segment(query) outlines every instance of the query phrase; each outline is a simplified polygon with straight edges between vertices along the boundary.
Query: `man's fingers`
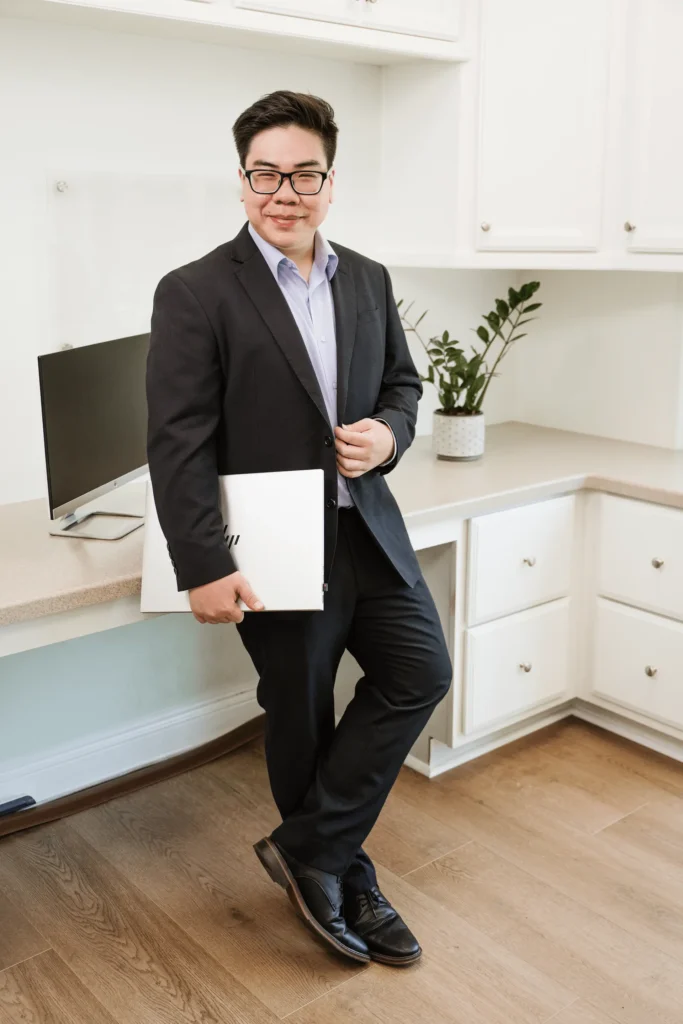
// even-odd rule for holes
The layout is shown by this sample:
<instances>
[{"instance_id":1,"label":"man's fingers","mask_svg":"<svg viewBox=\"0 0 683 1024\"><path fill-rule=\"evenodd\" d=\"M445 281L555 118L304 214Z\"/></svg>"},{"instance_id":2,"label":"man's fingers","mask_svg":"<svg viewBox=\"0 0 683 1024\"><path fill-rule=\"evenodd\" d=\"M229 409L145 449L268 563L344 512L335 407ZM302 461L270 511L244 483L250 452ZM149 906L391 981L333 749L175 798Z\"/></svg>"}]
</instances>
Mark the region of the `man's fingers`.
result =
<instances>
[{"instance_id":1,"label":"man's fingers","mask_svg":"<svg viewBox=\"0 0 683 1024\"><path fill-rule=\"evenodd\" d=\"M340 427L336 427L335 432L338 440L348 444L363 447L367 447L372 443L367 431L362 431L346 429Z\"/></svg>"},{"instance_id":2,"label":"man's fingers","mask_svg":"<svg viewBox=\"0 0 683 1024\"><path fill-rule=\"evenodd\" d=\"M342 457L337 457L337 466L349 471L358 472L363 472L368 469L368 465L367 461Z\"/></svg>"},{"instance_id":3,"label":"man's fingers","mask_svg":"<svg viewBox=\"0 0 683 1024\"><path fill-rule=\"evenodd\" d=\"M250 609L258 611L263 610L264 606L263 604L246 581L245 581L237 588L237 595L247 604Z\"/></svg>"},{"instance_id":4,"label":"man's fingers","mask_svg":"<svg viewBox=\"0 0 683 1024\"><path fill-rule=\"evenodd\" d=\"M364 462L368 461L370 454L370 450L366 447L357 446L338 441L336 445L337 456L348 459L352 459Z\"/></svg>"}]
</instances>

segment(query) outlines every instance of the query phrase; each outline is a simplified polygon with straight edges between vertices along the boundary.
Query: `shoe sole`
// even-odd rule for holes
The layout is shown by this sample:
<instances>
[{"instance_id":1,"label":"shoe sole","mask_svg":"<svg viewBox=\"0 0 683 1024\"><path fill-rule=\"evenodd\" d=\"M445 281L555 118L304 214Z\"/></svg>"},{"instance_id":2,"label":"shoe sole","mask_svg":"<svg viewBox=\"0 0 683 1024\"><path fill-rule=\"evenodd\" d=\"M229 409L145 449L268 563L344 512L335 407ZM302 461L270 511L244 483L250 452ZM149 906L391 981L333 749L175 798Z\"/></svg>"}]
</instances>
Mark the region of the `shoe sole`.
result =
<instances>
[{"instance_id":1,"label":"shoe sole","mask_svg":"<svg viewBox=\"0 0 683 1024\"><path fill-rule=\"evenodd\" d=\"M408 957L392 957L388 955L371 953L370 955L372 960L382 963L394 966L406 966L415 962L421 958L422 954L421 948L418 952Z\"/></svg>"},{"instance_id":2,"label":"shoe sole","mask_svg":"<svg viewBox=\"0 0 683 1024\"><path fill-rule=\"evenodd\" d=\"M309 910L294 878L287 864L273 841L267 837L254 844L254 849L265 870L273 881L284 889L298 914L314 933L319 938L327 945L351 959L358 962L367 963L371 958L369 954L364 954L352 950L326 931Z\"/></svg>"}]
</instances>

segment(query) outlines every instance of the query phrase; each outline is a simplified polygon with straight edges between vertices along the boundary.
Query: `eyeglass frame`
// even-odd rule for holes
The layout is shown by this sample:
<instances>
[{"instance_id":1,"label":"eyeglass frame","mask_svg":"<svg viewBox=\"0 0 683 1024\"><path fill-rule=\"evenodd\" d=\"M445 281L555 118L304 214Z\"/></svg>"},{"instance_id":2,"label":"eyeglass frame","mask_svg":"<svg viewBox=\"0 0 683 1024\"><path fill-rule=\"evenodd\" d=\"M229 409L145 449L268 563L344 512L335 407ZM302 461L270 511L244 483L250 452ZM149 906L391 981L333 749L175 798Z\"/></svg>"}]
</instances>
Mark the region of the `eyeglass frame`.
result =
<instances>
[{"instance_id":1,"label":"eyeglass frame","mask_svg":"<svg viewBox=\"0 0 683 1024\"><path fill-rule=\"evenodd\" d=\"M330 171L323 172L313 168L301 168L292 172L282 172L273 168L262 168L258 167L247 170L242 167L242 172L247 179L252 190L255 194L264 195L275 195L282 186L284 179L289 179L290 186L297 195L305 195L303 196L318 195L321 191L325 182L329 177ZM277 187L273 192L258 192L253 186L251 182L251 175L259 171L264 172L276 173L280 175L280 182ZM316 192L299 192L295 187L292 179L293 175L302 173L314 173L322 176L320 187Z\"/></svg>"}]
</instances>

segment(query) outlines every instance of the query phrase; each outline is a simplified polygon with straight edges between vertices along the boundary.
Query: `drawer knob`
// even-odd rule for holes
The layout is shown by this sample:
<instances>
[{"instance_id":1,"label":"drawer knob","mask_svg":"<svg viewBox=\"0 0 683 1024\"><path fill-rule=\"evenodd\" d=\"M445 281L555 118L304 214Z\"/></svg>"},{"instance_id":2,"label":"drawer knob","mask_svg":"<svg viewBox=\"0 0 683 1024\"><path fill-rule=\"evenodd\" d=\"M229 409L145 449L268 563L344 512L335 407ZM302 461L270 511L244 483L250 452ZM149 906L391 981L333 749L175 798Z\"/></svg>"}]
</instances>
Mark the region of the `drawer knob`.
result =
<instances>
[{"instance_id":1,"label":"drawer knob","mask_svg":"<svg viewBox=\"0 0 683 1024\"><path fill-rule=\"evenodd\" d=\"M531 671L532 667L531 663L520 663L519 667L525 672L527 673Z\"/></svg>"},{"instance_id":2,"label":"drawer knob","mask_svg":"<svg viewBox=\"0 0 683 1024\"><path fill-rule=\"evenodd\" d=\"M645 667L645 672L648 677L654 678L657 674L658 669L653 667L649 665Z\"/></svg>"},{"instance_id":3,"label":"drawer knob","mask_svg":"<svg viewBox=\"0 0 683 1024\"><path fill-rule=\"evenodd\" d=\"M657 558L653 558L651 561L652 566L657 569L663 568L664 562L662 559Z\"/></svg>"},{"instance_id":4,"label":"drawer knob","mask_svg":"<svg viewBox=\"0 0 683 1024\"><path fill-rule=\"evenodd\" d=\"M533 567L536 563L536 558L533 556L529 557L525 557L522 562L528 565L528 566Z\"/></svg>"}]
</instances>

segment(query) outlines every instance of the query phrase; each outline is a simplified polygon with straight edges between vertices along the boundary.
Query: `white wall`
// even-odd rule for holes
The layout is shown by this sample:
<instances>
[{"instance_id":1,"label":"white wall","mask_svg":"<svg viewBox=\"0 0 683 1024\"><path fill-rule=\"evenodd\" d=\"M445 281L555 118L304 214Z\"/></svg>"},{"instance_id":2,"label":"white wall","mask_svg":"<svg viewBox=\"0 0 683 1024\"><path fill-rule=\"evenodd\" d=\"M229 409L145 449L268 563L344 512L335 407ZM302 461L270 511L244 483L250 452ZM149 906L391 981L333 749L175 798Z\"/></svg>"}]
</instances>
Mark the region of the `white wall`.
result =
<instances>
[{"instance_id":1,"label":"white wall","mask_svg":"<svg viewBox=\"0 0 683 1024\"><path fill-rule=\"evenodd\" d=\"M445 329L472 356L470 345L482 346L473 331L484 322L481 316L494 308L494 298L506 298L509 285L516 288L519 278L518 272L506 270L466 271L389 268L396 300L405 299L401 309L415 301L407 317L413 324L424 310L429 310L417 329L426 344L432 336L441 335ZM499 366L500 376L493 380L486 394L484 408L487 423L495 423L514 418L516 409L515 376L512 366L506 366L508 355ZM432 430L432 413L439 405L436 387L426 382L418 413L417 434L430 434ZM428 373L429 358L413 333L408 333L411 352L421 375Z\"/></svg>"},{"instance_id":2,"label":"white wall","mask_svg":"<svg viewBox=\"0 0 683 1024\"><path fill-rule=\"evenodd\" d=\"M51 264L50 225L54 223L55 175L78 181L95 171L165 175L191 174L199 178L237 180L237 159L230 128L238 114L260 95L281 87L323 94L333 104L340 129L337 200L324 227L330 238L362 250L370 248L374 239L375 184L378 178L379 144L376 129L380 100L380 69L309 57L281 57L265 52L43 24L20 19L0 19L0 96L13 98L0 105L0 221L2 225L0 338L0 503L33 499L46 494L35 356L58 348L65 339L56 329L54 310L59 303L52 290L56 276L71 289L74 283L59 261L56 274ZM83 316L92 304L96 284L97 330L147 331L153 284L142 276L138 295L125 295L125 307L112 279L110 320L102 316L102 282L89 283L83 274ZM233 236L245 221L236 188L222 225L216 225L214 245ZM202 254L180 239L157 274ZM75 343L106 340L102 337L77 337ZM112 254L112 265L126 258L126 252ZM74 258L75 274L84 273Z\"/></svg>"},{"instance_id":3,"label":"white wall","mask_svg":"<svg viewBox=\"0 0 683 1024\"><path fill-rule=\"evenodd\" d=\"M80 279L70 280L69 267L51 265L55 173L78 184L94 171L165 176L184 174L215 180L220 174L237 181L237 161L230 126L241 111L262 94L281 87L320 93L333 104L340 129L337 200L324 227L330 238L367 252L373 243L374 184L378 179L379 68L200 44L47 25L26 20L0 19L0 95L12 101L0 103L0 281L0 504L46 496L36 361L37 354L57 349L63 340L55 325L55 278L77 296ZM125 762L141 749L138 735L153 723L188 711L187 722L176 732L193 746L209 738L217 722L229 730L232 711L202 718L206 701L235 700L237 718L253 706L255 672L234 628L201 626L190 617L170 616L1 659L0 673L0 801L28 790L43 800L56 793L49 786L77 788L91 782L101 762L125 772L145 762L150 745L143 741L140 761ZM101 280L83 280L83 323L69 321L75 343L104 340L124 328L133 332L148 330L153 283L141 277L137 294L122 295L113 278L109 295ZM245 220L236 189L222 225L217 223L214 245L233 236ZM202 254L180 237L157 274ZM36 773L32 766L40 758L55 758L59 766ZM96 324L105 336L88 338L85 324ZM78 275L84 271L75 252L73 265ZM127 256L113 252L112 264ZM73 754L73 765L61 763Z\"/></svg>"},{"instance_id":4,"label":"white wall","mask_svg":"<svg viewBox=\"0 0 683 1024\"><path fill-rule=\"evenodd\" d=\"M506 359L514 376L513 418L541 425L672 448L683 447L683 275L640 272L524 271L523 279L542 282L536 298L544 303L536 321L528 325L529 336L519 341Z\"/></svg>"}]
</instances>

